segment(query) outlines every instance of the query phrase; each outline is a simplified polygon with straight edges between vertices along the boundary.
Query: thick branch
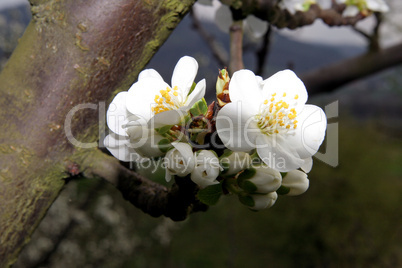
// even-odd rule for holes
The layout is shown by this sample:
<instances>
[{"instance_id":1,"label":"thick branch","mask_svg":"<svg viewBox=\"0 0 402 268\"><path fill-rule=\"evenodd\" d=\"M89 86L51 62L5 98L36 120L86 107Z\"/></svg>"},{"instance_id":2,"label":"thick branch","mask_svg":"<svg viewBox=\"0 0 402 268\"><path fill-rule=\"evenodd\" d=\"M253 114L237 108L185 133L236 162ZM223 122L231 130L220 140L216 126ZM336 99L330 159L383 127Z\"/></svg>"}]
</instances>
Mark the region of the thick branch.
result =
<instances>
[{"instance_id":1,"label":"thick branch","mask_svg":"<svg viewBox=\"0 0 402 268\"><path fill-rule=\"evenodd\" d=\"M65 177L75 173L80 163L71 163L67 161L83 151L76 148L82 143L96 142L99 134L99 115L96 110L113 97L115 91L127 90L156 51L160 47L194 2L194 0L176 1L91 0L81 1L31 0L33 18L20 42L0 76L0 119L2 126L0 139L0 267L8 267L14 262L23 245L28 242L30 236L63 186ZM67 139L65 130L75 139ZM74 112L73 107L80 108Z\"/></svg>"},{"instance_id":2,"label":"thick branch","mask_svg":"<svg viewBox=\"0 0 402 268\"><path fill-rule=\"evenodd\" d=\"M198 187L188 178L176 178L176 182L170 190L163 186L147 179L121 165L118 160L113 157L107 155L98 150L95 150L89 154L85 154L83 165L84 174L87 178L95 176L103 178L113 184L122 194L125 199L129 201L135 206L151 216L157 217L163 215L177 221L185 220L189 213L196 211L205 211L207 207L198 201L195 197Z\"/></svg>"},{"instance_id":3,"label":"thick branch","mask_svg":"<svg viewBox=\"0 0 402 268\"><path fill-rule=\"evenodd\" d=\"M317 70L314 70L301 75L301 79L305 84L309 94L313 94L331 91L349 82L372 74L385 69L402 63L402 53L399 52L402 50L402 44L399 44L392 47L376 52L369 53L324 67Z\"/></svg>"}]
</instances>

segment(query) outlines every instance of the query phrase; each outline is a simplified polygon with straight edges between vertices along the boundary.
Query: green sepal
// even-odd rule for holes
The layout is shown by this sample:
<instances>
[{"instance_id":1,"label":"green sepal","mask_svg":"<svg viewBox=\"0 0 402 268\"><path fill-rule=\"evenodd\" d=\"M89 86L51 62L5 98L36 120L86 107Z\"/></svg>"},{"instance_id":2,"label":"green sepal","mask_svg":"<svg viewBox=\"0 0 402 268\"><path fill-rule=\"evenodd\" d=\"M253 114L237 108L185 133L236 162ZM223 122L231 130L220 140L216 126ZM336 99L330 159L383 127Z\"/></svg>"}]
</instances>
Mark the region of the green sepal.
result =
<instances>
[{"instance_id":1,"label":"green sepal","mask_svg":"<svg viewBox=\"0 0 402 268\"><path fill-rule=\"evenodd\" d=\"M289 193L290 192L290 188L285 186L281 185L279 189L276 191L278 195L285 195Z\"/></svg>"},{"instance_id":2,"label":"green sepal","mask_svg":"<svg viewBox=\"0 0 402 268\"><path fill-rule=\"evenodd\" d=\"M173 126L171 125L168 125L164 126L160 128L155 128L155 130L158 134L163 135L167 133Z\"/></svg>"},{"instance_id":3,"label":"green sepal","mask_svg":"<svg viewBox=\"0 0 402 268\"><path fill-rule=\"evenodd\" d=\"M172 147L173 149L173 147L168 139L163 139L158 142L158 147L161 152L165 153L171 149Z\"/></svg>"},{"instance_id":4,"label":"green sepal","mask_svg":"<svg viewBox=\"0 0 402 268\"><path fill-rule=\"evenodd\" d=\"M224 169L221 171L221 174L225 174L229 169L230 168L230 164L225 162L220 162L220 166Z\"/></svg>"},{"instance_id":5,"label":"green sepal","mask_svg":"<svg viewBox=\"0 0 402 268\"><path fill-rule=\"evenodd\" d=\"M251 178L255 176L256 172L256 169L252 168L251 168L244 170L238 177L239 183L241 183L245 180L251 179Z\"/></svg>"},{"instance_id":6,"label":"green sepal","mask_svg":"<svg viewBox=\"0 0 402 268\"><path fill-rule=\"evenodd\" d=\"M245 205L249 207L254 207L255 203L254 199L249 195L239 195L238 197L240 202Z\"/></svg>"},{"instance_id":7,"label":"green sepal","mask_svg":"<svg viewBox=\"0 0 402 268\"><path fill-rule=\"evenodd\" d=\"M255 193L257 190L258 189L255 184L248 180L242 180L244 181L239 181L239 186L245 191L249 193Z\"/></svg>"},{"instance_id":8,"label":"green sepal","mask_svg":"<svg viewBox=\"0 0 402 268\"><path fill-rule=\"evenodd\" d=\"M199 190L197 194L197 198L203 203L210 206L213 205L215 205L218 201L220 197L223 193L222 186L221 184L215 184L213 185L207 186L206 188Z\"/></svg>"},{"instance_id":9,"label":"green sepal","mask_svg":"<svg viewBox=\"0 0 402 268\"><path fill-rule=\"evenodd\" d=\"M219 158L221 161L221 159L229 157L229 156L234 152L228 149L225 149L223 153Z\"/></svg>"},{"instance_id":10,"label":"green sepal","mask_svg":"<svg viewBox=\"0 0 402 268\"><path fill-rule=\"evenodd\" d=\"M190 111L193 116L205 115L206 114L208 110L208 106L204 98L202 98L202 99L198 101L194 104L190 110Z\"/></svg>"},{"instance_id":11,"label":"green sepal","mask_svg":"<svg viewBox=\"0 0 402 268\"><path fill-rule=\"evenodd\" d=\"M188 96L192 93L196 86L196 84L194 81L193 83L187 96Z\"/></svg>"}]
</instances>

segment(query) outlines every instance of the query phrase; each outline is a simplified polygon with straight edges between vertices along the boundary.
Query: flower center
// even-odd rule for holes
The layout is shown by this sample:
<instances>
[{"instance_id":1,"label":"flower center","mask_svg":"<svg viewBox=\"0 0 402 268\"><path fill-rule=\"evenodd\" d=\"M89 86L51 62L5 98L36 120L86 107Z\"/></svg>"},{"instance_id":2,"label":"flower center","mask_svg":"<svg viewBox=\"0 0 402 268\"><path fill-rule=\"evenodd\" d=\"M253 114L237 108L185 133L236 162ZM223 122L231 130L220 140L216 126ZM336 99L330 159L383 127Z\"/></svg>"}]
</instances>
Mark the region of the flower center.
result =
<instances>
[{"instance_id":1,"label":"flower center","mask_svg":"<svg viewBox=\"0 0 402 268\"><path fill-rule=\"evenodd\" d=\"M297 114L295 108L290 108L289 104L283 100L275 101L276 93L273 93L271 99L267 99L262 103L260 107L260 111L255 117L258 127L266 134L270 135L282 133L286 133L292 129L296 129L298 121L296 120ZM299 96L295 95L293 99L297 102ZM286 93L283 93L283 97L286 97Z\"/></svg>"},{"instance_id":2,"label":"flower center","mask_svg":"<svg viewBox=\"0 0 402 268\"><path fill-rule=\"evenodd\" d=\"M155 99L154 100L156 105L150 109L155 113L153 114L158 114L165 111L177 109L183 105L184 99L182 95L178 90L178 86L174 86L173 90L167 86L166 90L160 90L160 95L155 95Z\"/></svg>"}]
</instances>

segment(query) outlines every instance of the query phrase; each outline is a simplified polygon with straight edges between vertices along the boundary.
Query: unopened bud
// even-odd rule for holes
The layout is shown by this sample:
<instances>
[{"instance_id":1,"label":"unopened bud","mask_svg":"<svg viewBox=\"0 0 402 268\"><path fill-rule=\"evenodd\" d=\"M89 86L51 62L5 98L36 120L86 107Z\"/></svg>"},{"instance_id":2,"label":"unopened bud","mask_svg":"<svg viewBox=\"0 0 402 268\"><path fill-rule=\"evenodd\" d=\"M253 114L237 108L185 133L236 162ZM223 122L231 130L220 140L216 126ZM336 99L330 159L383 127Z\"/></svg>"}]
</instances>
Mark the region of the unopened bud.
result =
<instances>
[{"instance_id":1,"label":"unopened bud","mask_svg":"<svg viewBox=\"0 0 402 268\"><path fill-rule=\"evenodd\" d=\"M216 184L220 183L216 179L220 173L220 169L219 160L213 151L203 150L196 154L195 167L191 174L191 180L195 183L202 189L210 185Z\"/></svg>"},{"instance_id":2,"label":"unopened bud","mask_svg":"<svg viewBox=\"0 0 402 268\"><path fill-rule=\"evenodd\" d=\"M255 210L260 210L272 207L275 203L278 197L277 193L275 192L270 192L272 193L264 194L254 194L247 196L251 202L250 203L248 206L250 209Z\"/></svg>"},{"instance_id":3,"label":"unopened bud","mask_svg":"<svg viewBox=\"0 0 402 268\"><path fill-rule=\"evenodd\" d=\"M179 143L171 143L175 147L168 151L164 159L164 163L166 167L166 181L170 181L172 175L176 175L182 177L183 177L189 174L194 170L195 162L194 154L192 148L189 144L185 143L177 142Z\"/></svg>"},{"instance_id":4,"label":"unopened bud","mask_svg":"<svg viewBox=\"0 0 402 268\"><path fill-rule=\"evenodd\" d=\"M238 185L244 190L249 193L257 193L266 194L271 192L275 192L281 185L282 178L280 172L269 167L265 165L261 165L248 169L241 173L238 177Z\"/></svg>"},{"instance_id":5,"label":"unopened bud","mask_svg":"<svg viewBox=\"0 0 402 268\"><path fill-rule=\"evenodd\" d=\"M216 84L216 93L219 106L222 107L228 103L232 101L230 101L229 92L229 83L230 79L228 73L226 69L223 69L219 71L219 73L218 78Z\"/></svg>"},{"instance_id":6,"label":"unopened bud","mask_svg":"<svg viewBox=\"0 0 402 268\"><path fill-rule=\"evenodd\" d=\"M299 195L304 193L305 192L306 192L309 187L309 181L307 177L307 174L301 171L297 170L293 170L293 171L288 172L284 177L282 181L282 187L284 187L288 189L286 195L293 196Z\"/></svg>"},{"instance_id":7,"label":"unopened bud","mask_svg":"<svg viewBox=\"0 0 402 268\"><path fill-rule=\"evenodd\" d=\"M229 154L225 154L221 157L220 161L222 166L224 170L222 174L225 176L233 176L242 171L249 168L251 164L251 158L249 154L244 152L230 152Z\"/></svg>"}]
</instances>

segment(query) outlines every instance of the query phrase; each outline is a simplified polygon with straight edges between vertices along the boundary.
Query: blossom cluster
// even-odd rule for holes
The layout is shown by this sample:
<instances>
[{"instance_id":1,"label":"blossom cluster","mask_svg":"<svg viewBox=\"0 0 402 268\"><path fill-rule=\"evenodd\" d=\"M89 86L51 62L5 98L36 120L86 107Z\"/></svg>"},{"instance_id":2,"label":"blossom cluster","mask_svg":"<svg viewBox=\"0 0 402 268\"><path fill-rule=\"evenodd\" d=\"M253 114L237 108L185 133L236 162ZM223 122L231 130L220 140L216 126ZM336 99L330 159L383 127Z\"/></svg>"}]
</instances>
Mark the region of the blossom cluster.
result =
<instances>
[{"instance_id":1,"label":"blossom cluster","mask_svg":"<svg viewBox=\"0 0 402 268\"><path fill-rule=\"evenodd\" d=\"M198 63L194 58L186 56L181 58L174 69L170 85L165 82L156 70L146 69L139 74L138 81L126 92L121 92L115 96L107 111L107 124L111 132L104 140L104 144L111 154L122 161L139 161L145 158L162 158L165 170L165 178L168 182L177 177L185 177L197 184L200 189L197 196L203 202L209 205L214 204L222 194L236 194L241 202L253 210L259 210L270 207L274 204L279 195L298 195L304 193L309 187L308 173L312 167L312 156L316 153L324 138L327 124L325 114L319 107L307 104L307 91L302 81L290 70L281 71L264 80L249 70L241 70L234 73L231 79L225 69L219 71L216 87L217 101L207 105L204 97L206 89L205 79L194 82L198 69Z\"/></svg>"},{"instance_id":2,"label":"blossom cluster","mask_svg":"<svg viewBox=\"0 0 402 268\"><path fill-rule=\"evenodd\" d=\"M389 8L384 0L335 0L335 3L340 4L346 5L342 15L346 17L352 17L361 14L365 16L369 15L373 12L388 12ZM332 0L281 0L277 3L280 8L288 10L292 15L298 11L304 12L309 10L312 5L318 5L322 9L330 9L332 6Z\"/></svg>"}]
</instances>

